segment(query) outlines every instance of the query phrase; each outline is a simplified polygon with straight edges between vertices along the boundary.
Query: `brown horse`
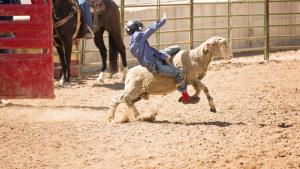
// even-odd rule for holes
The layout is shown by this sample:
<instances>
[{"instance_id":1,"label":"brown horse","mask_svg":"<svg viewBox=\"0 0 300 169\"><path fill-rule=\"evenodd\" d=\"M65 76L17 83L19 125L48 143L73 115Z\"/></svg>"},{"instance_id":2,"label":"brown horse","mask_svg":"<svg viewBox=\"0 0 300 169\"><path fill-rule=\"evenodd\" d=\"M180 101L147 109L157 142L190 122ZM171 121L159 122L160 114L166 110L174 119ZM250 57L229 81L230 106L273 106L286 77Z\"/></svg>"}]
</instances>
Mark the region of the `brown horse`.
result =
<instances>
[{"instance_id":1,"label":"brown horse","mask_svg":"<svg viewBox=\"0 0 300 169\"><path fill-rule=\"evenodd\" d=\"M54 23L54 39L56 44L56 48L59 56L62 68L62 77L60 80L60 85L71 82L70 81L71 74L70 69L71 56L72 48L72 43L75 38L83 38L87 28L82 11L78 4L77 0L56 0L56 3L54 0L54 9L53 13ZM123 66L127 68L125 46L123 42L121 34L120 15L118 7L113 0L98 0L90 3L94 4L93 5L97 14L97 28L95 34L94 41L96 45L99 49L102 57L102 63L101 72L98 79L101 81L103 80L103 75L107 68L106 64L107 56L107 50L104 43L103 36L104 30L108 31L109 35L109 53L110 73L116 73L118 68L117 57L119 51L121 55Z\"/></svg>"},{"instance_id":2,"label":"brown horse","mask_svg":"<svg viewBox=\"0 0 300 169\"><path fill-rule=\"evenodd\" d=\"M110 73L115 74L118 70L118 62L117 64L118 56L119 52L121 57L123 67L125 68L123 74L123 81L126 75L127 69L126 52L124 43L122 38L121 31L120 18L120 14L119 9L116 3L112 0L90 0L90 3L94 8L97 17L95 18L96 22L96 29L95 36L94 40L95 44L99 50L102 58L102 64L99 75L97 79L98 82L104 82L104 74L106 71L107 67L106 63L107 59L107 50L104 43L103 36L104 31L107 31L109 35L109 53Z\"/></svg>"}]
</instances>

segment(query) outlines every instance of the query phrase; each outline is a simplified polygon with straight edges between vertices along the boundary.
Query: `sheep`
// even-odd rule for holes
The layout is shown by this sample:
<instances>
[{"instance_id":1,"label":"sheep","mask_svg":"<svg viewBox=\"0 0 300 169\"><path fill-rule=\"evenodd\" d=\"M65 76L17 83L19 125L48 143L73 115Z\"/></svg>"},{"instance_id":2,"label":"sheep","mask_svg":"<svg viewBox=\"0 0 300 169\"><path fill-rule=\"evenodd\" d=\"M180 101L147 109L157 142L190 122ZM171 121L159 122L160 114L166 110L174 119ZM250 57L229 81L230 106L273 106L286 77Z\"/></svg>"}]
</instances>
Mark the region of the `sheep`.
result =
<instances>
[{"instance_id":1,"label":"sheep","mask_svg":"<svg viewBox=\"0 0 300 169\"><path fill-rule=\"evenodd\" d=\"M125 113L121 122L128 122L133 114L133 120L138 120L151 121L155 120L156 114L152 114L151 116L147 117L141 117L134 104L138 101L142 99L149 99L151 95L165 95L169 93L174 92L177 88L176 83L174 78L161 75L155 74L150 73L147 69L139 65L134 67L129 70L125 80L125 87L121 95L113 99L110 109L108 120L111 121L114 119L116 109L119 104L125 102L129 110ZM210 95L208 89L200 80L205 76L208 69L209 64L212 59L221 58L227 59L231 59L233 55L229 44L225 38L215 36L210 38L204 42L196 48L192 50L181 50L174 56L172 64L178 67L184 68L186 72L186 78L188 85L192 85L195 90L195 94L191 97L199 97L200 91L203 90L208 100L211 112L217 112L214 104L213 99Z\"/></svg>"}]
</instances>

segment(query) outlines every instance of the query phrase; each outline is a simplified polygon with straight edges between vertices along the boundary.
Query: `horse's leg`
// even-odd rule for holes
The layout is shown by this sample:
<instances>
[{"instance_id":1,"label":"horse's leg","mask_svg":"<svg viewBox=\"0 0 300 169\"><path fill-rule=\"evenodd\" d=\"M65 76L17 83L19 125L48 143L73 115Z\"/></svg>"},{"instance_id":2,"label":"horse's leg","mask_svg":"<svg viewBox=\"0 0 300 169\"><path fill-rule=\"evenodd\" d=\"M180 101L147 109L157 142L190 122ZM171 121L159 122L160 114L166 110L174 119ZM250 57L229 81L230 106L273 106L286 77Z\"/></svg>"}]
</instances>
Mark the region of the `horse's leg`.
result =
<instances>
[{"instance_id":1,"label":"horse's leg","mask_svg":"<svg viewBox=\"0 0 300 169\"><path fill-rule=\"evenodd\" d=\"M65 82L70 82L71 72L70 70L71 58L73 41L72 36L65 36L64 38L63 36L64 42L65 53L66 63L66 77Z\"/></svg>"},{"instance_id":2,"label":"horse's leg","mask_svg":"<svg viewBox=\"0 0 300 169\"><path fill-rule=\"evenodd\" d=\"M121 56L121 59L124 70L123 69L123 74L122 81L124 81L128 70L128 67L126 57L126 49L124 44L123 41L122 37L120 33L115 33L117 34L111 34L113 42Z\"/></svg>"},{"instance_id":3,"label":"horse's leg","mask_svg":"<svg viewBox=\"0 0 300 169\"><path fill-rule=\"evenodd\" d=\"M59 85L62 86L63 86L64 82L64 79L66 79L66 68L67 70L66 64L65 55L63 47L62 47L60 43L58 47L57 45L56 47L59 57L62 68L62 76L59 82Z\"/></svg>"},{"instance_id":4,"label":"horse's leg","mask_svg":"<svg viewBox=\"0 0 300 169\"><path fill-rule=\"evenodd\" d=\"M104 82L104 73L106 70L107 51L103 38L104 29L102 28L98 28L100 29L96 32L95 33L94 42L98 49L99 49L102 60L102 65L100 71L100 73L97 79L98 82Z\"/></svg>"},{"instance_id":5,"label":"horse's leg","mask_svg":"<svg viewBox=\"0 0 300 169\"><path fill-rule=\"evenodd\" d=\"M210 107L210 111L212 112L216 112L215 103L214 105L213 98L210 96L208 88L199 80L195 81L197 82L197 86L198 85L200 90L203 90L206 96Z\"/></svg>"},{"instance_id":6,"label":"horse's leg","mask_svg":"<svg viewBox=\"0 0 300 169\"><path fill-rule=\"evenodd\" d=\"M117 59L118 61L118 50L116 46L116 43L114 41L113 36L110 32L109 35L109 56L110 70L111 74L113 74L117 72L118 64Z\"/></svg>"}]
</instances>

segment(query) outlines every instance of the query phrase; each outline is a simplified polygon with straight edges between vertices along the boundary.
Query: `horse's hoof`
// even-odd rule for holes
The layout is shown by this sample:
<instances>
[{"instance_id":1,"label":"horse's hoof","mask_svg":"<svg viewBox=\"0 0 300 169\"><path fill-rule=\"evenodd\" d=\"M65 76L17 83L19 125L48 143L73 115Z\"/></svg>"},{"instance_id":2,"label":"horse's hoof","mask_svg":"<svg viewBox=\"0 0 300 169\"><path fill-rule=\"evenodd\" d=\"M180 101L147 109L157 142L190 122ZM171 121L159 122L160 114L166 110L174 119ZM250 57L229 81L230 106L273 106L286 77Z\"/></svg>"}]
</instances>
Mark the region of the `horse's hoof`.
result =
<instances>
[{"instance_id":1,"label":"horse's hoof","mask_svg":"<svg viewBox=\"0 0 300 169\"><path fill-rule=\"evenodd\" d=\"M109 73L108 76L108 78L112 78L113 77L113 73Z\"/></svg>"},{"instance_id":2,"label":"horse's hoof","mask_svg":"<svg viewBox=\"0 0 300 169\"><path fill-rule=\"evenodd\" d=\"M62 79L60 79L59 84L59 86L63 87L64 85L64 80Z\"/></svg>"},{"instance_id":3,"label":"horse's hoof","mask_svg":"<svg viewBox=\"0 0 300 169\"><path fill-rule=\"evenodd\" d=\"M95 80L99 83L104 83L104 80L105 72L100 72L100 73L97 79Z\"/></svg>"},{"instance_id":4,"label":"horse's hoof","mask_svg":"<svg viewBox=\"0 0 300 169\"><path fill-rule=\"evenodd\" d=\"M12 104L10 101L6 100L0 100L0 104L2 104L4 106L11 106Z\"/></svg>"},{"instance_id":5,"label":"horse's hoof","mask_svg":"<svg viewBox=\"0 0 300 169\"><path fill-rule=\"evenodd\" d=\"M97 79L97 83L101 85L104 84L104 79Z\"/></svg>"},{"instance_id":6,"label":"horse's hoof","mask_svg":"<svg viewBox=\"0 0 300 169\"><path fill-rule=\"evenodd\" d=\"M210 111L214 113L216 113L217 112L215 108L210 108Z\"/></svg>"}]
</instances>

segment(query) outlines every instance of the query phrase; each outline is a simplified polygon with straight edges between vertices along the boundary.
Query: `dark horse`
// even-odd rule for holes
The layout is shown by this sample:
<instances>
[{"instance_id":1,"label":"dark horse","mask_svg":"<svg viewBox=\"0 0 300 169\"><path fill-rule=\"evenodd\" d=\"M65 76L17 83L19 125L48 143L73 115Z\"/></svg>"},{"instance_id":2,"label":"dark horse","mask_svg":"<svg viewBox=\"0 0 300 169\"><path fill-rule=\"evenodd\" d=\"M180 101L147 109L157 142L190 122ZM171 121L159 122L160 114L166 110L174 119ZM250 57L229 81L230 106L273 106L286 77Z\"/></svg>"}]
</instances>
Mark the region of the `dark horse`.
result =
<instances>
[{"instance_id":1,"label":"dark horse","mask_svg":"<svg viewBox=\"0 0 300 169\"><path fill-rule=\"evenodd\" d=\"M122 38L121 31L120 18L120 14L119 9L115 2L111 0L90 0L90 3L94 8L97 17L95 18L96 22L96 29L95 36L94 40L95 44L99 50L102 57L102 66L100 70L100 73L97 79L98 82L104 82L104 74L107 69L106 60L107 62L107 50L104 43L103 36L104 31L107 31L109 35L109 53L110 73L113 74L117 72L118 66L117 59L118 61L118 53L120 53L123 67L125 68L123 72L123 81L125 77L127 70L126 52L124 43Z\"/></svg>"},{"instance_id":2,"label":"dark horse","mask_svg":"<svg viewBox=\"0 0 300 169\"><path fill-rule=\"evenodd\" d=\"M76 32L78 32L77 24L79 20L81 15L80 14L79 6L77 2L78 1L66 0L57 0L55 1L53 0L53 15L54 23L53 28L54 26L54 40L56 48L58 53L62 68L62 76L60 80L60 85L62 85L66 82L69 83L70 81L71 74L70 69L71 58L73 39L77 37Z\"/></svg>"},{"instance_id":3,"label":"dark horse","mask_svg":"<svg viewBox=\"0 0 300 169\"><path fill-rule=\"evenodd\" d=\"M83 14L78 4L77 0L56 0L56 3L54 0L54 9L53 13L54 23L54 39L56 43L56 47L60 60L62 67L62 77L60 80L60 85L62 85L66 82L69 83L71 75L70 68L71 57L72 49L72 43L75 38L83 38L85 33L87 29ZM122 39L121 33L120 18L120 14L117 6L114 1L110 0L97 0L92 2L91 2L95 9L95 12L97 12L97 29L95 33L94 41L96 45L99 49L102 57L102 65L98 80L103 82L103 75L106 70L107 50L104 44L103 36L104 30L108 31L109 35L109 49L110 73L116 73L118 68L117 57L119 51L122 59L123 66L127 69L126 55L125 46Z\"/></svg>"}]
</instances>

